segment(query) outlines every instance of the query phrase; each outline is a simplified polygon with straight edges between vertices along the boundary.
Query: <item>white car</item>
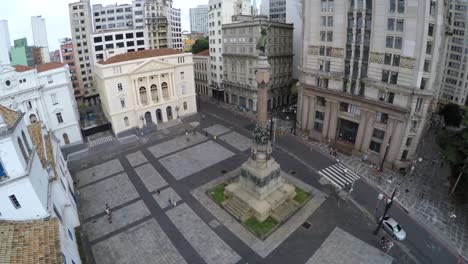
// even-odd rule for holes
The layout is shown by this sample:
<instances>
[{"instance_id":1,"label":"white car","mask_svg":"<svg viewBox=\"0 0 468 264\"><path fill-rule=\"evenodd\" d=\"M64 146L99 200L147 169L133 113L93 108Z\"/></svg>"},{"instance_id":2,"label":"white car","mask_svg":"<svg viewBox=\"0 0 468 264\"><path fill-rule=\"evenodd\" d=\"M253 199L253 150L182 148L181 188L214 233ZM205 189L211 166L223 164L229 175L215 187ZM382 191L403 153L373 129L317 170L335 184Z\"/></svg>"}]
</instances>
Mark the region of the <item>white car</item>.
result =
<instances>
[{"instance_id":1,"label":"white car","mask_svg":"<svg viewBox=\"0 0 468 264\"><path fill-rule=\"evenodd\" d=\"M383 218L382 225L384 230L390 234L393 238L399 241L403 241L406 237L406 233L398 223L392 218L387 216L388 217Z\"/></svg>"}]
</instances>

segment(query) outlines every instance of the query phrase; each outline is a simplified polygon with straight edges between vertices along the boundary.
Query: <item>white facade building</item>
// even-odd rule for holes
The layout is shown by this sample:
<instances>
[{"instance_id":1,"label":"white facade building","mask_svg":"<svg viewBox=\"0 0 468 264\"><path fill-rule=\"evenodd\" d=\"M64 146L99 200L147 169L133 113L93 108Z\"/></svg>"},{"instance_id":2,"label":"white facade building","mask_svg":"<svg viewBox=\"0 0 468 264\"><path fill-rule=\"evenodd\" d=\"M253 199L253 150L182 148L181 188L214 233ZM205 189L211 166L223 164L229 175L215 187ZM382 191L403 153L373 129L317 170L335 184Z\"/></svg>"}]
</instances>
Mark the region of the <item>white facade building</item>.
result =
<instances>
[{"instance_id":1,"label":"white facade building","mask_svg":"<svg viewBox=\"0 0 468 264\"><path fill-rule=\"evenodd\" d=\"M41 51L42 62L45 63L50 62L50 57L48 45L47 34L45 19L40 16L32 16L31 19L31 24L33 36L33 40L34 44L36 47L40 47Z\"/></svg>"},{"instance_id":2,"label":"white facade building","mask_svg":"<svg viewBox=\"0 0 468 264\"><path fill-rule=\"evenodd\" d=\"M61 153L58 139L40 123L27 125L25 119L27 119L23 113L11 110L0 104L0 205L0 215L1 225L16 224L8 221L31 221L35 220L43 224L49 221L58 221L58 225L53 225L55 233L58 233L62 257L81 264L74 234L74 227L80 226L72 178L67 168L66 162ZM42 243L49 243L45 239ZM3 244L11 241L2 241Z\"/></svg>"},{"instance_id":3,"label":"white facade building","mask_svg":"<svg viewBox=\"0 0 468 264\"><path fill-rule=\"evenodd\" d=\"M223 76L223 58L222 56L223 52L222 48L223 44L222 29L222 25L232 23L234 15L251 15L251 4L249 0L209 0L208 23L210 50L210 58L211 82L210 87L214 96L224 99L224 87L222 86Z\"/></svg>"},{"instance_id":4,"label":"white facade building","mask_svg":"<svg viewBox=\"0 0 468 264\"><path fill-rule=\"evenodd\" d=\"M122 49L126 52L130 52L147 49L149 48L145 39L145 33L143 29L129 29L123 30L102 31L98 33L92 33L92 46L94 57L97 61L101 59L105 59L106 51L110 54L114 52L113 49Z\"/></svg>"},{"instance_id":5,"label":"white facade building","mask_svg":"<svg viewBox=\"0 0 468 264\"><path fill-rule=\"evenodd\" d=\"M190 29L191 33L203 33L206 37L208 34L208 6L206 5L199 5L194 8L190 8L189 10L190 20Z\"/></svg>"},{"instance_id":6,"label":"white facade building","mask_svg":"<svg viewBox=\"0 0 468 264\"><path fill-rule=\"evenodd\" d=\"M446 45L445 49L446 53L445 60L445 66L443 79L441 84L440 97L441 102L450 102L462 105L468 105L468 67L467 63L468 57L468 0L452 0L448 2L448 31Z\"/></svg>"},{"instance_id":7,"label":"white facade building","mask_svg":"<svg viewBox=\"0 0 468 264\"><path fill-rule=\"evenodd\" d=\"M6 65L10 64L9 49L10 51L11 45L10 36L9 34L8 21L6 20L0 20L0 65Z\"/></svg>"},{"instance_id":8,"label":"white facade building","mask_svg":"<svg viewBox=\"0 0 468 264\"><path fill-rule=\"evenodd\" d=\"M6 66L0 68L0 78L2 81L0 84L0 104L7 106L13 109L22 111L26 116L26 120L27 124L41 122L59 138L61 146L69 144L81 143L82 139L80 128L76 102L73 93L68 66L55 62L45 64L41 64L34 68L22 66L15 66L15 68Z\"/></svg>"},{"instance_id":9,"label":"white facade building","mask_svg":"<svg viewBox=\"0 0 468 264\"><path fill-rule=\"evenodd\" d=\"M192 54L186 53L173 49L153 49L116 55L105 61L100 61L95 65L97 80L100 90L100 96L103 110L107 118L112 124L113 133L118 134L134 128L141 128L173 120L179 117L197 112L196 103Z\"/></svg>"},{"instance_id":10,"label":"white facade building","mask_svg":"<svg viewBox=\"0 0 468 264\"><path fill-rule=\"evenodd\" d=\"M92 6L93 18L93 26L94 32L99 32L109 30L125 29L129 28L133 28L133 16L132 5L128 4L123 4L119 5L115 4L114 5L102 6L101 4L97 4Z\"/></svg>"}]
</instances>

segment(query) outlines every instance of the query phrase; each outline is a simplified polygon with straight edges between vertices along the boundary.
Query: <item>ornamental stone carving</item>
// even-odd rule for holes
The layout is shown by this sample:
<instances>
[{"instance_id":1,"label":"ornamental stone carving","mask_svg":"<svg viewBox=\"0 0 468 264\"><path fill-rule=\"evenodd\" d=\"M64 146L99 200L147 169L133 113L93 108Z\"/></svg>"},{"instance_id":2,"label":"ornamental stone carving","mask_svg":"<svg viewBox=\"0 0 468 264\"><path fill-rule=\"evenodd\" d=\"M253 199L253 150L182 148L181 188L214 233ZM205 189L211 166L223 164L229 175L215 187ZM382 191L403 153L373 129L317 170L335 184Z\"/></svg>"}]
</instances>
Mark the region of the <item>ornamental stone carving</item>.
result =
<instances>
[{"instance_id":1,"label":"ornamental stone carving","mask_svg":"<svg viewBox=\"0 0 468 264\"><path fill-rule=\"evenodd\" d=\"M271 181L276 178L280 177L280 169L274 170L267 176L265 177L258 177L250 172L250 171L243 169L241 169L241 174L240 176L254 183L255 183L255 185L261 188L265 186Z\"/></svg>"},{"instance_id":2,"label":"ornamental stone carving","mask_svg":"<svg viewBox=\"0 0 468 264\"><path fill-rule=\"evenodd\" d=\"M309 46L308 50L308 54L311 55L318 55L319 53L319 46Z\"/></svg>"},{"instance_id":3,"label":"ornamental stone carving","mask_svg":"<svg viewBox=\"0 0 468 264\"><path fill-rule=\"evenodd\" d=\"M415 59L408 57L401 57L400 60L400 67L411 69L413 69L415 65Z\"/></svg>"},{"instance_id":4,"label":"ornamental stone carving","mask_svg":"<svg viewBox=\"0 0 468 264\"><path fill-rule=\"evenodd\" d=\"M376 63L383 64L384 62L384 55L383 53L371 52L370 51L369 62L372 63Z\"/></svg>"},{"instance_id":5,"label":"ornamental stone carving","mask_svg":"<svg viewBox=\"0 0 468 264\"><path fill-rule=\"evenodd\" d=\"M342 58L344 58L344 49L342 48L332 48L331 57Z\"/></svg>"}]
</instances>

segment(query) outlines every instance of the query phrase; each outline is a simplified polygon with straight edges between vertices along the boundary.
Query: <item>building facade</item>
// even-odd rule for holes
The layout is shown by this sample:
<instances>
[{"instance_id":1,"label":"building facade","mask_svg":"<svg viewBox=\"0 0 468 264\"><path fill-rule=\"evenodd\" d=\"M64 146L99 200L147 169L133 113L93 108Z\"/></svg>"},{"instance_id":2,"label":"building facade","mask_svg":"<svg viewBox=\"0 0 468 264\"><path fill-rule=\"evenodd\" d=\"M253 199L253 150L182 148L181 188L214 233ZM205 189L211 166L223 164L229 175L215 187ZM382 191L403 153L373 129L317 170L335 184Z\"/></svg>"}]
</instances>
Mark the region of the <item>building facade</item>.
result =
<instances>
[{"instance_id":1,"label":"building facade","mask_svg":"<svg viewBox=\"0 0 468 264\"><path fill-rule=\"evenodd\" d=\"M189 10L190 20L190 29L191 33L203 33L205 37L206 36L208 35L208 6L206 5L199 5L194 8L190 8Z\"/></svg>"},{"instance_id":2,"label":"building facade","mask_svg":"<svg viewBox=\"0 0 468 264\"><path fill-rule=\"evenodd\" d=\"M182 37L180 9L172 8L173 1L171 0L164 1L156 0L146 0L144 5L145 19L145 28L148 40L148 44L151 49L166 48L172 48L180 50L183 50Z\"/></svg>"},{"instance_id":3,"label":"building facade","mask_svg":"<svg viewBox=\"0 0 468 264\"><path fill-rule=\"evenodd\" d=\"M59 142L52 133L48 131L39 123L27 125L25 121L26 117L23 113L11 110L0 104L0 200L2 207L0 218L2 225L14 221L27 221L38 220L50 221L57 220L53 230L59 240L60 250L62 257L80 264L80 258L73 229L80 224L79 220L73 183L70 173L67 168L67 163L60 150ZM34 252L43 244L36 246ZM3 244L11 241L2 241ZM49 241L41 241L46 244ZM28 255L28 258L35 258Z\"/></svg>"},{"instance_id":4,"label":"building facade","mask_svg":"<svg viewBox=\"0 0 468 264\"><path fill-rule=\"evenodd\" d=\"M14 46L10 49L11 63L13 65L33 66L35 65L35 61L33 48L32 46L28 46L27 39L23 38L21 39L14 40Z\"/></svg>"},{"instance_id":5,"label":"building facade","mask_svg":"<svg viewBox=\"0 0 468 264\"><path fill-rule=\"evenodd\" d=\"M78 77L77 63L75 57L74 47L71 39L67 38L61 41L60 46L60 50L61 62L68 65L71 77L70 77L73 89L73 93L77 102L81 102L81 97L83 96L80 83L80 79Z\"/></svg>"},{"instance_id":6,"label":"building facade","mask_svg":"<svg viewBox=\"0 0 468 264\"><path fill-rule=\"evenodd\" d=\"M447 15L448 31L445 52L446 50L444 75L441 85L440 96L439 98L441 102L450 102L462 105L468 105L468 69L467 65L468 53L468 1L464 0L452 0L448 2Z\"/></svg>"},{"instance_id":7,"label":"building facade","mask_svg":"<svg viewBox=\"0 0 468 264\"><path fill-rule=\"evenodd\" d=\"M192 54L182 52L175 49L153 49L115 55L107 60L98 62L95 67L98 84L100 88L101 102L104 113L112 125L113 133L118 134L136 128L141 128L155 125L197 112L196 105L194 77Z\"/></svg>"},{"instance_id":8,"label":"building facade","mask_svg":"<svg viewBox=\"0 0 468 264\"><path fill-rule=\"evenodd\" d=\"M195 88L196 94L205 96L212 97L211 89L209 87L210 82L210 78L209 49L208 49L193 55L194 68L194 72Z\"/></svg>"},{"instance_id":9,"label":"building facade","mask_svg":"<svg viewBox=\"0 0 468 264\"><path fill-rule=\"evenodd\" d=\"M224 99L223 74L223 55L222 45L223 47L222 25L232 23L233 21L232 17L235 15L251 15L251 4L249 0L209 0L208 23L210 51L210 60L211 82L210 87L214 96Z\"/></svg>"},{"instance_id":10,"label":"building facade","mask_svg":"<svg viewBox=\"0 0 468 264\"><path fill-rule=\"evenodd\" d=\"M77 104L74 98L70 75L68 66L54 62L44 64L40 64L36 68L21 66L10 67L4 66L0 71L0 79L3 80L0 86L0 104L7 106L12 109L22 111L26 116L26 124L32 124L41 122L60 139L60 145L65 145L77 143L82 143L82 138L79 123L79 119L77 111Z\"/></svg>"},{"instance_id":11,"label":"building facade","mask_svg":"<svg viewBox=\"0 0 468 264\"><path fill-rule=\"evenodd\" d=\"M98 94L94 79L93 73L94 57L93 59L91 38L92 28L92 21L90 1L88 0L80 0L79 2L69 3L69 13L72 41L74 48L74 55L77 72L77 78L79 79L81 92L83 96L83 101L87 104L96 104L98 100L97 101Z\"/></svg>"},{"instance_id":12,"label":"building facade","mask_svg":"<svg viewBox=\"0 0 468 264\"><path fill-rule=\"evenodd\" d=\"M109 30L127 29L129 28L133 29L133 10L131 4L123 4L119 5L115 4L114 5L102 6L101 4L97 4L92 6L93 19L93 32L99 32Z\"/></svg>"},{"instance_id":13,"label":"building facade","mask_svg":"<svg viewBox=\"0 0 468 264\"><path fill-rule=\"evenodd\" d=\"M257 60L259 52L256 47L260 33L262 27L269 26L266 54L270 67L271 77L268 88L268 109L274 109L280 106L290 103L290 88L293 83L292 76L293 50L293 25L290 24L268 21L266 17L259 16L255 17L249 16L238 16L234 18L238 21L228 24L224 24L222 28L223 32L223 82L225 97L225 102L243 107L256 112L257 98L257 83L255 79L255 70L257 66Z\"/></svg>"},{"instance_id":14,"label":"building facade","mask_svg":"<svg viewBox=\"0 0 468 264\"><path fill-rule=\"evenodd\" d=\"M145 39L145 33L143 29L125 29L121 30L117 30L96 32L92 34L92 47L96 62L102 59L105 59L106 54L112 54L114 49L121 49L125 52L131 52L139 50L144 50L149 48Z\"/></svg>"},{"instance_id":15,"label":"building facade","mask_svg":"<svg viewBox=\"0 0 468 264\"><path fill-rule=\"evenodd\" d=\"M386 166L396 169L407 168L415 157L416 150L434 105L440 78L439 62L443 47L444 25L444 2L440 0L436 1L401 1L391 0L379 2L369 1L304 1L304 15L303 58L302 58L297 125L302 133L312 138L326 142L344 151L351 153L368 153L369 160L378 166Z\"/></svg>"},{"instance_id":16,"label":"building facade","mask_svg":"<svg viewBox=\"0 0 468 264\"><path fill-rule=\"evenodd\" d=\"M45 63L50 62L49 47L47 37L47 32L46 28L45 19L40 16L32 16L31 19L31 27L32 29L34 46L39 49L40 49L42 59L41 63Z\"/></svg>"},{"instance_id":17,"label":"building facade","mask_svg":"<svg viewBox=\"0 0 468 264\"><path fill-rule=\"evenodd\" d=\"M10 56L9 54L11 46L9 31L8 25L8 21L6 20L0 20L0 65L6 65L10 64Z\"/></svg>"}]
</instances>

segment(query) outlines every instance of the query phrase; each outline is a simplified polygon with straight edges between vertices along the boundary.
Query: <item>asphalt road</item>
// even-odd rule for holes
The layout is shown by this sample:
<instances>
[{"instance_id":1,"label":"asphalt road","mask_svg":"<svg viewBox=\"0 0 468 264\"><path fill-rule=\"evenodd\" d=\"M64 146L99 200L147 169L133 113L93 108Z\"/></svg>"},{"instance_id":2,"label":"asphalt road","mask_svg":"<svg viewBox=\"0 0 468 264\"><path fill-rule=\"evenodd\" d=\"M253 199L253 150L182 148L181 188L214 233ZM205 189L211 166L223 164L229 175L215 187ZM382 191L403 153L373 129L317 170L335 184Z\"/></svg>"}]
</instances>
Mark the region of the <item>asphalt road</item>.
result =
<instances>
[{"instance_id":1,"label":"asphalt road","mask_svg":"<svg viewBox=\"0 0 468 264\"><path fill-rule=\"evenodd\" d=\"M419 263L429 264L430 263L458 264L467 263L462 260L454 250L448 248L432 234L432 232L412 218L411 214L407 212L395 202L388 213L401 224L407 234L407 240L395 243L400 247L417 259ZM319 177L317 171L329 166L336 162L331 157L313 148L309 147L293 136L289 135L278 138L274 147L298 159L301 163L315 173L312 173L316 179L313 181L318 181ZM363 208L373 215L382 215L384 208L383 202L379 202L379 207L376 214L377 197L380 191L373 186L363 180L359 180L354 186L354 190L352 194L353 199ZM245 131L253 127L253 121L238 114L226 110L211 102L202 102L201 111L219 120L226 122L232 126ZM330 188L323 186L320 190L330 193ZM282 165L283 169L286 167Z\"/></svg>"}]
</instances>

